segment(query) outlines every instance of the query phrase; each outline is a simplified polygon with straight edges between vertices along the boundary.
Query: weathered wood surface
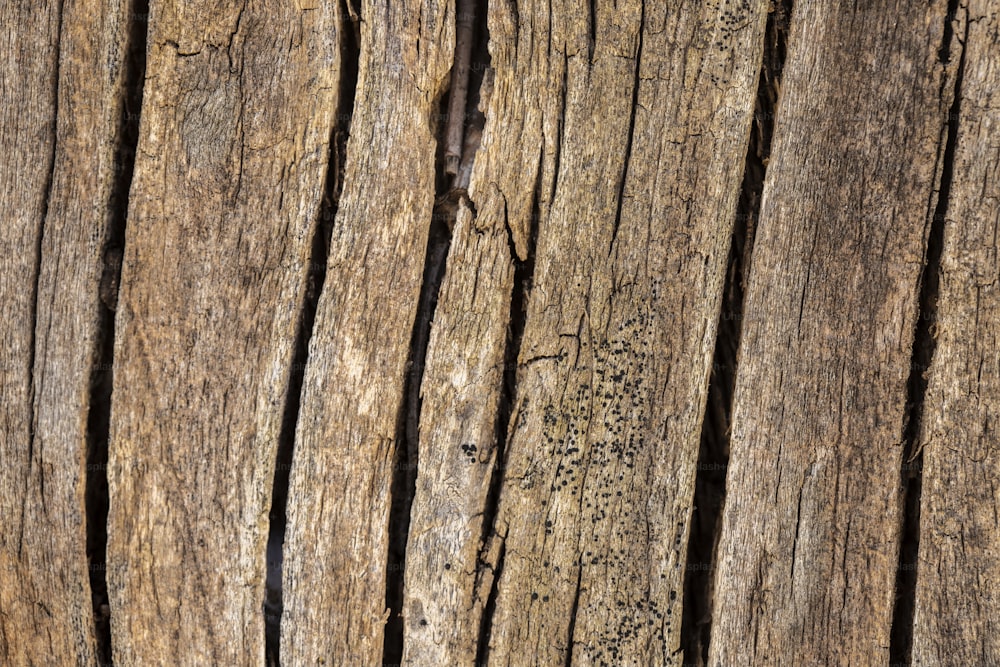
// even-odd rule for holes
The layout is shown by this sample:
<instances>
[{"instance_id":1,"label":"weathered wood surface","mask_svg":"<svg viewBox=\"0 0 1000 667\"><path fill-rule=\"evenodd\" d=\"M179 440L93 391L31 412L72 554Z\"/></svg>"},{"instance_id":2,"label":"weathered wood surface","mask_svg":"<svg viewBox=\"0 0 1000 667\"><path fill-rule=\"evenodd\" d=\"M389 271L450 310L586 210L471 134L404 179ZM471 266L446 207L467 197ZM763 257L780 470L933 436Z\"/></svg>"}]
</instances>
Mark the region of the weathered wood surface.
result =
<instances>
[{"instance_id":1,"label":"weathered wood surface","mask_svg":"<svg viewBox=\"0 0 1000 667\"><path fill-rule=\"evenodd\" d=\"M451 63L455 21L453 3L372 1L361 3L361 39L355 107L348 144L343 188L333 230L325 286L318 305L303 390L290 483L284 570L285 610L281 628L282 658L286 664L381 664L384 624L388 617L385 596L391 482L411 332L416 313L435 191L435 116Z\"/></svg>"},{"instance_id":2,"label":"weathered wood surface","mask_svg":"<svg viewBox=\"0 0 1000 667\"><path fill-rule=\"evenodd\" d=\"M795 3L771 157L767 173L747 297L732 420L732 448L716 579L710 665L837 665L888 664L901 519L900 485L907 386L925 243L933 212L951 92L948 71L938 58L947 36L945 2L841 4L805 1Z\"/></svg>"},{"instance_id":3,"label":"weathered wood surface","mask_svg":"<svg viewBox=\"0 0 1000 667\"><path fill-rule=\"evenodd\" d=\"M102 338L114 334L114 381L111 401L107 573L114 664L265 664L265 545L280 428L297 414L283 568L280 644L282 664L377 665L401 646L404 665L703 664L681 627L692 501L710 368L769 5L761 0L694 2L488 2L490 64L468 132L458 170L459 190L435 201L450 163L440 145L456 39L456 2L299 2L223 7L152 2L135 174L129 194L122 179L129 28L147 20L130 4L0 5L10 58L1 66L0 293L5 315L0 399L0 664L94 664L103 658L98 582L89 575L87 530L103 527L86 477L107 411ZM888 664L912 620L893 601L913 594L897 577L904 507L901 483L907 447L921 446L924 466L911 657L914 665L1000 664L992 621L1000 611L996 395L1000 395L996 82L1000 27L989 3L833 3L802 0L794 7L787 63L764 63L780 97L747 289L734 404L727 489L711 597L710 665ZM308 289L318 217L337 209L300 398L289 394L296 346L314 305ZM914 396L912 359L921 288L937 303L936 343L926 396ZM935 211L945 211L939 293L922 276ZM434 308L430 280L442 214L453 222L446 271ZM125 255L115 323L114 256L128 195ZM337 124L350 132L344 165L330 138ZM361 31L357 83L344 50ZM476 79L486 66L480 42L471 47ZM350 128L336 111L354 97ZM388 586L405 574L401 601ZM426 364L414 358L429 336Z\"/></svg>"},{"instance_id":4,"label":"weathered wood surface","mask_svg":"<svg viewBox=\"0 0 1000 667\"><path fill-rule=\"evenodd\" d=\"M495 79L470 194L478 215L460 218L440 302L424 388L420 462L407 562L406 664L474 664L481 635L489 638L489 664L677 663L686 538L705 391L723 274L752 108L765 12L763 3L726 3L675 10L635 2L617 6L598 2L593 16L583 7L528 4L493 9L490 26ZM517 383L504 460L498 461L493 433L514 251L521 262L536 254L523 343L517 359ZM492 466L502 478L499 514L490 543L479 545ZM479 621L492 586L496 586L496 614ZM531 248L531 227L537 226L538 249ZM719 158L695 166L698 155ZM513 249L504 247L508 228Z\"/></svg>"},{"instance_id":5,"label":"weathered wood surface","mask_svg":"<svg viewBox=\"0 0 1000 667\"><path fill-rule=\"evenodd\" d=\"M0 197L4 218L0 228L0 300L4 304L2 382L0 392L0 458L4 465L0 488L0 663L12 665L59 664L93 665L96 658L95 626L92 612L83 499L86 487L91 376L99 343L99 288L117 168L115 152L122 106L126 9L120 2L70 3L3 4L0 15L6 37L0 103Z\"/></svg>"},{"instance_id":6,"label":"weathered wood surface","mask_svg":"<svg viewBox=\"0 0 1000 667\"><path fill-rule=\"evenodd\" d=\"M1000 218L1000 103L996 86L1000 77L1000 25L993 3L978 1L959 11L956 30L965 48L952 54L963 62L959 99L953 173L945 217L936 330L937 340L923 413L921 440L924 461L920 516L920 542L912 658L914 666L1000 665L1000 637L996 631L1000 610L1000 459L997 423L1000 404L1000 272L998 229Z\"/></svg>"},{"instance_id":7,"label":"weathered wood surface","mask_svg":"<svg viewBox=\"0 0 1000 667\"><path fill-rule=\"evenodd\" d=\"M263 603L268 515L277 446L314 229L322 196L339 81L337 5L317 2L311 9L277 1L245 6L176 5L154 1L151 7L143 113L130 201L116 333L115 371L109 462L108 574L115 664L262 664L264 657Z\"/></svg>"}]
</instances>

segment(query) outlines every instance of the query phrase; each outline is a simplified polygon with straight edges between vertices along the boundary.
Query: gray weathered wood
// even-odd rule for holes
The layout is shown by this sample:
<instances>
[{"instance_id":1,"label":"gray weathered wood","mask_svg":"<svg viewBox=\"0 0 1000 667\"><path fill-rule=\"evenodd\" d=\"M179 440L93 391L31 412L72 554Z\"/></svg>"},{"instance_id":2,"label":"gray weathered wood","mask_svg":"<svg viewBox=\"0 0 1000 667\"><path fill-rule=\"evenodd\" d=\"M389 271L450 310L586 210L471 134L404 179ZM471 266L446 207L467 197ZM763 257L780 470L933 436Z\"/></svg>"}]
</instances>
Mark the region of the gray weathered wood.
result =
<instances>
[{"instance_id":1,"label":"gray weathered wood","mask_svg":"<svg viewBox=\"0 0 1000 667\"><path fill-rule=\"evenodd\" d=\"M997 91L1000 84L1000 24L993 3L975 0L958 13L957 33L964 45L957 137L944 231L937 318L933 325L938 335L923 412L921 440L924 461L920 517L920 535L912 662L914 666L1000 665L1000 637L996 631L1000 608L1000 445L996 421L1000 410L1000 248L997 235L1000 222L1000 102Z\"/></svg>"},{"instance_id":2,"label":"gray weathered wood","mask_svg":"<svg viewBox=\"0 0 1000 667\"><path fill-rule=\"evenodd\" d=\"M241 6L176 5L154 1L151 6L149 45L141 128L130 201L116 335L115 369L109 466L108 573L115 664L261 664L264 659L263 604L268 513L277 445L313 233L322 196L340 73L337 3L269 3Z\"/></svg>"},{"instance_id":3,"label":"gray weathered wood","mask_svg":"<svg viewBox=\"0 0 1000 667\"><path fill-rule=\"evenodd\" d=\"M920 276L944 142L945 115L951 103L947 69L937 59L944 37L946 3L877 2L853 5L804 0L796 2L749 283L732 420L732 448L716 579L710 665L846 665L887 664L901 521L900 487L905 409Z\"/></svg>"}]
</instances>

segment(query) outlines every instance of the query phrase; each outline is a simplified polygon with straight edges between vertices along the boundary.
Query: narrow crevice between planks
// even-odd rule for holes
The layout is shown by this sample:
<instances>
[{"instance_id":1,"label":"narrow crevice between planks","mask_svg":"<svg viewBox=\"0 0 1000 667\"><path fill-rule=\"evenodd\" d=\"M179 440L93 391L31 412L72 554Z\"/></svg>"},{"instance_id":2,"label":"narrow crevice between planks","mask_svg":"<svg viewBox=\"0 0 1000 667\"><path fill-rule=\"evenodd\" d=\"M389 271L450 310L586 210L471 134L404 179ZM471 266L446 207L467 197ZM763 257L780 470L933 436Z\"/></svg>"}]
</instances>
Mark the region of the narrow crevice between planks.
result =
<instances>
[{"instance_id":1,"label":"narrow crevice between planks","mask_svg":"<svg viewBox=\"0 0 1000 667\"><path fill-rule=\"evenodd\" d=\"M589 15L588 16L588 61L592 67L594 60L594 52L597 40L597 0L588 0Z\"/></svg>"},{"instance_id":2,"label":"narrow crevice between planks","mask_svg":"<svg viewBox=\"0 0 1000 667\"><path fill-rule=\"evenodd\" d=\"M622 208L625 198L625 185L631 161L636 115L639 104L640 72L641 68L643 44L643 34L645 30L645 5L643 1L640 6L640 16L638 28L638 43L635 58L635 65L630 114L625 147L625 157L617 186L617 205L609 246L609 258L613 250L621 222Z\"/></svg>"},{"instance_id":3,"label":"narrow crevice between planks","mask_svg":"<svg viewBox=\"0 0 1000 667\"><path fill-rule=\"evenodd\" d=\"M539 200L542 183L542 154L540 154L529 223L529 241L526 258L522 261L517 255L512 230L507 228L509 253L514 266L514 283L512 288L504 362L503 383L500 394L496 427L496 452L484 512L479 568L492 568L493 583L483 609L480 625L476 665L486 665L488 660L490 635L504 553L503 537L496 533L495 525L506 460L506 443L517 393L517 381L518 359L527 319L528 301L532 287L540 214ZM500 541L499 553L495 567L491 565L488 555L489 547L495 539Z\"/></svg>"},{"instance_id":4,"label":"narrow crevice between planks","mask_svg":"<svg viewBox=\"0 0 1000 667\"><path fill-rule=\"evenodd\" d=\"M272 501L266 555L266 589L263 609L265 624L265 653L269 667L280 665L280 625L283 608L282 571L289 479L295 445L294 439L301 403L303 383L318 302L324 286L332 233L343 183L344 163L357 84L360 47L357 28L347 30L347 20L355 21L356 11L347 0L340 0L342 4L341 63L339 100L329 145L330 150L323 196L314 233L308 267L306 289L300 311L293 360L289 375L286 403L280 428L276 463L271 495Z\"/></svg>"},{"instance_id":5,"label":"narrow crevice between planks","mask_svg":"<svg viewBox=\"0 0 1000 667\"><path fill-rule=\"evenodd\" d=\"M577 575L577 580L573 599L570 610L566 649L566 657L564 667L572 667L573 646L574 642L576 623L579 613L579 603L582 586L583 567L579 567Z\"/></svg>"},{"instance_id":6,"label":"narrow crevice between planks","mask_svg":"<svg viewBox=\"0 0 1000 667\"><path fill-rule=\"evenodd\" d=\"M57 7L58 17L58 25L53 50L55 54L52 85L52 131L53 135L44 190L43 207L34 251L31 307L30 318L31 327L27 365L28 391L27 398L29 413L28 424L28 454L27 458L29 474L34 461L35 427L36 423L35 404L35 365L37 340L38 302L45 232L45 223L48 217L55 172L58 141L59 95L61 40L63 27L64 9L63 3L59 2ZM24 508L22 508L21 529L18 550L18 558L22 557L25 525L24 516ZM44 497L44 467L40 472L40 483Z\"/></svg>"},{"instance_id":7,"label":"narrow crevice between planks","mask_svg":"<svg viewBox=\"0 0 1000 667\"><path fill-rule=\"evenodd\" d=\"M385 602L390 614L385 626L383 642L383 665L399 665L402 659L404 630L401 616L403 592L405 552L409 529L409 516L415 489L419 425L420 398L419 394L431 324L451 239L450 225L454 223L455 210L449 212L442 202L444 194L438 185L428 238L418 309L411 335L410 349L404 386L404 393L396 428L396 447L390 491L390 505L388 555L386 562ZM445 123L441 123L437 137L438 143L436 174L438 184L449 180L444 172L443 145ZM446 118L447 96L443 96L439 109L439 117Z\"/></svg>"},{"instance_id":8,"label":"narrow crevice between planks","mask_svg":"<svg viewBox=\"0 0 1000 667\"><path fill-rule=\"evenodd\" d=\"M498 553L495 566L484 562L480 563L479 568L492 568L492 584L483 611L480 627L480 631L475 665L484 666L488 664L490 635L492 626L492 621L495 611L500 582L503 571L506 544L501 538L499 542Z\"/></svg>"},{"instance_id":9,"label":"narrow crevice between planks","mask_svg":"<svg viewBox=\"0 0 1000 667\"><path fill-rule=\"evenodd\" d=\"M923 459L919 443L928 372L936 349L936 328L941 258L945 223L954 168L954 159L961 102L961 89L965 60L965 51L962 47L954 80L953 98L943 133L944 146L937 200L931 221L920 288L918 317L914 337L908 386L906 422L904 433L904 459L901 468L901 485L903 512L895 597L890 638L890 664L910 664L911 660L917 575ZM939 60L946 69L953 58L956 44L965 45L954 33L953 25L958 9L958 0L949 0Z\"/></svg>"},{"instance_id":10,"label":"narrow crevice between planks","mask_svg":"<svg viewBox=\"0 0 1000 667\"><path fill-rule=\"evenodd\" d=\"M102 251L103 268L99 286L99 309L94 364L91 369L89 407L87 425L87 460L85 490L86 547L94 618L98 664L110 665L112 661L110 611L106 577L107 522L109 503L107 467L114 366L115 319L127 221L129 194L133 175L143 94L148 23L148 0L134 0L128 6L128 14L121 110L115 141L115 181L110 195L106 233Z\"/></svg>"},{"instance_id":11,"label":"narrow crevice between planks","mask_svg":"<svg viewBox=\"0 0 1000 667\"><path fill-rule=\"evenodd\" d=\"M765 45L753 120L731 246L702 428L685 574L682 631L682 646L686 664L702 667L707 664L710 644L715 562L726 492L726 479L729 457L729 431L744 304L744 291L749 274L753 243L773 133L773 126L786 50L788 29L792 11L792 0L785 0L777 4L768 18L765 34Z\"/></svg>"},{"instance_id":12,"label":"narrow crevice between planks","mask_svg":"<svg viewBox=\"0 0 1000 667\"><path fill-rule=\"evenodd\" d=\"M475 205L468 197L468 180L484 121L478 106L483 75L490 63L487 47L489 36L486 21L488 8L486 0L457 0L455 13L457 45L449 88L441 94L436 116L435 202L430 223L421 288L412 333L404 387L404 397L397 422L397 444L390 490L390 513L388 531L388 555L386 563L386 606L389 611L383 638L383 665L400 665L403 657L404 625L402 617L406 547L409 533L410 513L415 493L419 461L420 393L432 323L452 241L452 233L460 206L467 206L476 215ZM461 103L461 114L452 109L452 101ZM455 93L465 100L454 100Z\"/></svg>"},{"instance_id":13,"label":"narrow crevice between planks","mask_svg":"<svg viewBox=\"0 0 1000 667\"><path fill-rule=\"evenodd\" d=\"M457 210L449 201L435 205L429 233L418 309L411 337L410 353L400 417L397 423L397 445L393 469L389 526L389 549L386 574L386 606L391 612L386 624L383 647L383 665L396 665L401 663L403 646L403 625L401 615L403 596L405 551L409 530L409 515L415 490L419 443L420 383L423 373L431 324L451 242L451 231ZM444 164L439 160L439 172L443 172ZM439 198L447 196L439 193Z\"/></svg>"}]
</instances>

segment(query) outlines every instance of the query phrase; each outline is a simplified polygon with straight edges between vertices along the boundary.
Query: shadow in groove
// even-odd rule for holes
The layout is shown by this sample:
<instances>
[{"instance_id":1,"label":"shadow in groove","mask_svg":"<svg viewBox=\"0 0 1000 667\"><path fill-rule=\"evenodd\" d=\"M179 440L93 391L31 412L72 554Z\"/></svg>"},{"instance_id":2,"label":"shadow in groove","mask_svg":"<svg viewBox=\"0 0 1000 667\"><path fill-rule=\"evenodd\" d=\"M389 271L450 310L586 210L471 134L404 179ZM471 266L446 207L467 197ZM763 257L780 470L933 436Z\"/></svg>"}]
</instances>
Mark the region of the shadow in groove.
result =
<instances>
[{"instance_id":1,"label":"shadow in groove","mask_svg":"<svg viewBox=\"0 0 1000 667\"><path fill-rule=\"evenodd\" d=\"M725 499L729 451L730 420L743 313L744 290L749 276L752 249L770 150L792 8L791 0L777 3L768 18L765 34L766 39L751 132L730 252L704 418L698 461L685 578L681 645L684 652L685 663L702 667L708 664L717 548Z\"/></svg>"}]
</instances>

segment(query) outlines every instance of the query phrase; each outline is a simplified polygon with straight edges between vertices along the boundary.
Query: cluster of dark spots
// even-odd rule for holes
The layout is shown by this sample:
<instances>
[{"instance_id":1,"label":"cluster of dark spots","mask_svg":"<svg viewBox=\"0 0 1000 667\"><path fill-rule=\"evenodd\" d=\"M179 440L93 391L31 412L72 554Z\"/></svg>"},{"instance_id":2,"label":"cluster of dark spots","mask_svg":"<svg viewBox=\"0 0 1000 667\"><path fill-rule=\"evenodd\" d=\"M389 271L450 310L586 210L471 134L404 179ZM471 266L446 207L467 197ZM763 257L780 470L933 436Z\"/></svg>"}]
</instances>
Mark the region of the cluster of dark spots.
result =
<instances>
[{"instance_id":1,"label":"cluster of dark spots","mask_svg":"<svg viewBox=\"0 0 1000 667\"><path fill-rule=\"evenodd\" d=\"M751 18L751 4L749 0L723 0L721 4L713 2L708 9L716 11L709 14L709 24L704 27L708 34L714 34L714 41L711 46L722 55L732 49L732 43L737 34L749 25ZM714 73L708 76L714 85L728 85L728 78Z\"/></svg>"},{"instance_id":2,"label":"cluster of dark spots","mask_svg":"<svg viewBox=\"0 0 1000 667\"><path fill-rule=\"evenodd\" d=\"M530 596L532 601L536 601L540 600L543 602L548 602L550 598L549 595L541 595L537 592L533 591Z\"/></svg>"},{"instance_id":3,"label":"cluster of dark spots","mask_svg":"<svg viewBox=\"0 0 1000 667\"><path fill-rule=\"evenodd\" d=\"M646 433L650 431L649 392L646 386L646 365L651 359L650 345L655 333L653 313L641 309L625 316L610 328L611 336L593 341L591 348L592 365L581 368L573 391L567 395L562 404L545 406L542 417L543 435L548 459L554 462L549 490L553 493L581 493L583 489L581 465L586 472L588 491L580 500L581 515L578 520L594 526L613 520L623 527L616 529L623 544L632 538L628 526L631 519L632 506L625 492L629 472L637 467L647 448ZM631 559L627 553L609 549L606 555L587 552L578 556L581 566L602 565L612 569L627 569ZM549 520L545 525L545 535L553 535L554 527Z\"/></svg>"},{"instance_id":4,"label":"cluster of dark spots","mask_svg":"<svg viewBox=\"0 0 1000 667\"><path fill-rule=\"evenodd\" d=\"M464 443L459 446L463 455L468 457L468 463L476 463L478 459L477 456L478 449L476 445L471 443Z\"/></svg>"},{"instance_id":5,"label":"cluster of dark spots","mask_svg":"<svg viewBox=\"0 0 1000 667\"><path fill-rule=\"evenodd\" d=\"M720 35L720 39L716 41L715 45L721 51L725 51L728 47L727 40L748 25L749 14L751 9L749 0L740 0L738 3L727 1L723 6L728 8L722 10L720 24L718 28Z\"/></svg>"},{"instance_id":6,"label":"cluster of dark spots","mask_svg":"<svg viewBox=\"0 0 1000 667\"><path fill-rule=\"evenodd\" d=\"M632 644L637 641L646 641L650 628L659 628L655 635L660 642L666 643L671 621L672 610L668 608L664 610L647 594L638 599L619 598L613 603L618 611L619 622L615 628L608 627L599 635L597 645L589 651L592 663L607 667L622 664L633 655ZM676 593L672 591L672 599L676 598Z\"/></svg>"},{"instance_id":7,"label":"cluster of dark spots","mask_svg":"<svg viewBox=\"0 0 1000 667\"><path fill-rule=\"evenodd\" d=\"M605 582L601 585L621 596L610 609L592 609L584 597L577 613L611 615L606 628L585 642L573 642L573 653L586 655L593 664L615 665L626 663L641 645L664 644L680 622L678 594L664 590L665 571L651 574L636 570L636 544L651 539L664 539L672 547L674 568L682 568L685 522L678 522L673 537L668 524L666 535L650 534L645 497L631 487L636 473L654 464L652 448L657 445L662 415L655 414L650 364L662 363L655 354L658 329L656 310L645 304L629 304L630 312L614 316L601 337L580 336L582 351L568 372L567 389L561 400L545 406L541 414L543 452L551 462L549 491L554 495L571 493L575 499L564 498L548 504L580 508L575 528L591 527L593 538L583 540L571 564L562 560L563 571L577 570L585 580ZM550 515L543 524L545 536L561 533L558 515ZM560 577L559 566L545 559L541 565L553 579ZM656 302L657 283L653 280L651 304ZM542 599L540 590L531 600Z\"/></svg>"},{"instance_id":8,"label":"cluster of dark spots","mask_svg":"<svg viewBox=\"0 0 1000 667\"><path fill-rule=\"evenodd\" d=\"M571 407L560 412L552 404L546 405L543 416L543 432L546 443L549 447L550 460L558 461L550 487L553 492L566 489L574 493L580 490L580 469L581 438L586 432L590 400L588 383L579 383L572 399Z\"/></svg>"},{"instance_id":9,"label":"cluster of dark spots","mask_svg":"<svg viewBox=\"0 0 1000 667\"><path fill-rule=\"evenodd\" d=\"M614 469L634 469L637 457L646 445L643 433L646 420L644 413L648 406L649 396L645 384L645 367L650 357L649 347L654 331L652 314L641 312L624 319L617 327L614 337L597 343L595 354L596 394L602 414L603 438L596 438L592 446L591 463L604 468L610 466ZM614 481L624 481L624 475L620 471L616 480L605 479L608 490L614 487Z\"/></svg>"}]
</instances>

